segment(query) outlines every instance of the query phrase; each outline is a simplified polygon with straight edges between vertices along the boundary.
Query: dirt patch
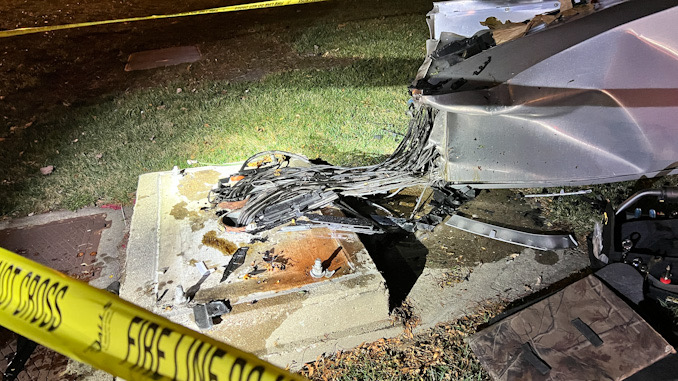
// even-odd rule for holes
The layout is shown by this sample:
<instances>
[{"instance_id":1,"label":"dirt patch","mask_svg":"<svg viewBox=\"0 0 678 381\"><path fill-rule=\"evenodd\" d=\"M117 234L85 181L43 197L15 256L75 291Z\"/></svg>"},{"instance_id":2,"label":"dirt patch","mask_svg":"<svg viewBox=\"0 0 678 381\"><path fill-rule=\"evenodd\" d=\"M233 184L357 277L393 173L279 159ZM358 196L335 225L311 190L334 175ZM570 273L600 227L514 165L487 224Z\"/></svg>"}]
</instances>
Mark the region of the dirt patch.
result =
<instances>
[{"instance_id":1,"label":"dirt patch","mask_svg":"<svg viewBox=\"0 0 678 381\"><path fill-rule=\"evenodd\" d=\"M216 184L220 176L219 172L212 170L204 170L202 171L192 172L185 175L180 181L178 188L179 193L192 201L199 201L204 200L207 198L209 190Z\"/></svg>"},{"instance_id":2,"label":"dirt patch","mask_svg":"<svg viewBox=\"0 0 678 381\"><path fill-rule=\"evenodd\" d=\"M193 210L189 210L185 207L188 205L184 200L181 203L175 204L169 214L177 220L183 220L188 218L189 222L191 225L191 230L194 232L204 228L204 223L209 216L205 213L200 213Z\"/></svg>"},{"instance_id":3,"label":"dirt patch","mask_svg":"<svg viewBox=\"0 0 678 381\"><path fill-rule=\"evenodd\" d=\"M556 264L559 260L558 256L555 252L551 251L537 251L534 258L538 263L546 265L552 265Z\"/></svg>"},{"instance_id":4,"label":"dirt patch","mask_svg":"<svg viewBox=\"0 0 678 381\"><path fill-rule=\"evenodd\" d=\"M232 255L238 248L238 246L231 242L227 240L222 238L218 238L216 231L212 230L207 233L203 236L202 243L207 246L217 249L225 255Z\"/></svg>"},{"instance_id":5,"label":"dirt patch","mask_svg":"<svg viewBox=\"0 0 678 381\"><path fill-rule=\"evenodd\" d=\"M421 235L422 242L428 249L427 266L450 268L456 266L471 266L481 263L493 262L521 252L523 248L520 246L494 240L466 232L444 225L440 225L431 233ZM465 216L496 225L536 233L542 233L551 232L556 230L553 226L543 215L541 210L533 207L518 193L513 190L484 190L474 199L460 206L459 213Z\"/></svg>"}]
</instances>

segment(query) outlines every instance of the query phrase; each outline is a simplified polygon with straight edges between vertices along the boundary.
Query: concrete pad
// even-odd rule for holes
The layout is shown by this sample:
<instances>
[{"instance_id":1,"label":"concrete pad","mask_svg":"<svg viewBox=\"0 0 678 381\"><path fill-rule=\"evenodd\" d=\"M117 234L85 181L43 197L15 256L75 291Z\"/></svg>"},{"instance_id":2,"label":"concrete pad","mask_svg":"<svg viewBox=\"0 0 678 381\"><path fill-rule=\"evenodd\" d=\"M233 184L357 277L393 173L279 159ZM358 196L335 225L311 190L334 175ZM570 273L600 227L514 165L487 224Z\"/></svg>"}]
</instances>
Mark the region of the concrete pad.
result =
<instances>
[{"instance_id":1,"label":"concrete pad","mask_svg":"<svg viewBox=\"0 0 678 381\"><path fill-rule=\"evenodd\" d=\"M175 65L183 63L190 63L198 61L202 56L197 46L181 46L162 49L152 50L133 53L128 57L128 61L125 67L125 71L144 70L155 68Z\"/></svg>"},{"instance_id":2,"label":"concrete pad","mask_svg":"<svg viewBox=\"0 0 678 381\"><path fill-rule=\"evenodd\" d=\"M123 298L190 328L198 330L192 311L193 304L227 299L233 308L232 312L221 317L221 322L202 332L282 366L300 366L321 354L354 347L362 342L399 334L403 328L392 326L389 314L388 295L383 279L356 234L317 229L298 232L281 232L277 228L260 236L223 231L213 210L206 210L208 192L219 180L236 172L240 166L222 167L215 166L146 174L140 176L128 247L126 268L121 293ZM250 247L244 264L221 283L224 269L236 248ZM327 269L337 271L329 278L312 279L309 272L316 258L320 258ZM194 296L192 302L185 304L177 301L177 285ZM264 255L279 257L272 264L263 260ZM204 276L198 268L203 263L209 272Z\"/></svg>"},{"instance_id":3,"label":"concrete pad","mask_svg":"<svg viewBox=\"0 0 678 381\"><path fill-rule=\"evenodd\" d=\"M558 261L551 265L539 263L535 258L542 253L533 249L525 248L513 260L500 260L495 262L480 264L467 269L468 275L466 280L449 286L441 286L441 282L449 270L444 268L425 268L408 296L408 300L416 315L420 317L421 323L414 331L419 332L432 327L441 322L451 321L472 313L483 303L489 301L512 301L533 293L588 267L589 263L588 256L579 249L571 249L548 253L557 255Z\"/></svg>"}]
</instances>

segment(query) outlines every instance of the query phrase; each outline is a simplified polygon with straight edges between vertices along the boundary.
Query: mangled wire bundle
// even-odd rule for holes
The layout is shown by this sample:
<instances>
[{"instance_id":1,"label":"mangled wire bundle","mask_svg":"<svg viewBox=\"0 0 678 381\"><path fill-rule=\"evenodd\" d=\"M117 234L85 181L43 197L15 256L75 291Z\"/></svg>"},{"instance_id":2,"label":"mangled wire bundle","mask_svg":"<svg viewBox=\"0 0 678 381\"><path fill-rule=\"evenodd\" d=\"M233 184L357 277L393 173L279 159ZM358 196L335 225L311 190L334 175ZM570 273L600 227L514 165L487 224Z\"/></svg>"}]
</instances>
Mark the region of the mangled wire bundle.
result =
<instances>
[{"instance_id":1,"label":"mangled wire bundle","mask_svg":"<svg viewBox=\"0 0 678 381\"><path fill-rule=\"evenodd\" d=\"M428 141L433 124L433 110L427 107L423 107L418 110L414 110L407 133L393 154L384 162L374 165L358 167L346 167L313 164L303 156L281 151L268 151L259 153L246 160L237 175L238 181L234 183L228 179L220 180L218 187L210 192L208 199L212 204L217 205L222 202L246 201L237 218L237 225L242 227L256 222L258 228L266 228L273 227L297 217L304 213L327 206L342 196L361 197L431 183L429 175L440 155L433 144ZM252 163L261 162L264 157L272 161L265 166L251 169ZM302 162L302 166L288 166L291 158Z\"/></svg>"}]
</instances>

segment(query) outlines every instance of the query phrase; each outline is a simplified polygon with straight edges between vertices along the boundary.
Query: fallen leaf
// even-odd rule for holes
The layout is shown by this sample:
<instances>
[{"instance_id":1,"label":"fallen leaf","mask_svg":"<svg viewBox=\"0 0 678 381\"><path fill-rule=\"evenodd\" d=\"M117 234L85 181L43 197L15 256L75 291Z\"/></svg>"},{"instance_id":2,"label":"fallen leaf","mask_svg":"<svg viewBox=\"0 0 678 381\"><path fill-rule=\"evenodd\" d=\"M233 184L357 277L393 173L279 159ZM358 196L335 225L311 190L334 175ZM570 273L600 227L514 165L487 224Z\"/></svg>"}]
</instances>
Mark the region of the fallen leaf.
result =
<instances>
[{"instance_id":1,"label":"fallen leaf","mask_svg":"<svg viewBox=\"0 0 678 381\"><path fill-rule=\"evenodd\" d=\"M51 165L44 167L40 168L40 171L42 175L48 175L52 173L54 169L54 166L52 165Z\"/></svg>"},{"instance_id":2,"label":"fallen leaf","mask_svg":"<svg viewBox=\"0 0 678 381\"><path fill-rule=\"evenodd\" d=\"M84 256L84 252L79 252L77 255L77 257L81 257Z\"/></svg>"},{"instance_id":3,"label":"fallen leaf","mask_svg":"<svg viewBox=\"0 0 678 381\"><path fill-rule=\"evenodd\" d=\"M92 256L96 256L97 254L97 252L92 252L88 255Z\"/></svg>"}]
</instances>

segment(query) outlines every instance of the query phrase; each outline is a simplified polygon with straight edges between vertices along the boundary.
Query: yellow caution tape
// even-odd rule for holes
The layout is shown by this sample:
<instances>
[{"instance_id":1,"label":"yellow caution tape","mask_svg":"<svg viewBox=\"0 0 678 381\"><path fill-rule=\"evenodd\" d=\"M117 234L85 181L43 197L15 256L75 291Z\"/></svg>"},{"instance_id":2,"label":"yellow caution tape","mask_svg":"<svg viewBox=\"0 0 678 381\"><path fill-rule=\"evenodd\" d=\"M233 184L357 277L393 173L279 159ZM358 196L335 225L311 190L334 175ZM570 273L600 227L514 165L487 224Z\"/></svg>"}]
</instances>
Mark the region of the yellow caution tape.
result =
<instances>
[{"instance_id":1,"label":"yellow caution tape","mask_svg":"<svg viewBox=\"0 0 678 381\"><path fill-rule=\"evenodd\" d=\"M220 7L194 11L163 15L157 15L98 21L88 22L60 25L37 27L16 28L18 29L0 31L0 37L6 37L60 30L78 28L92 26L121 23L150 20L172 18L199 15L213 14L266 8L321 2L326 0L271 0L266 1Z\"/></svg>"},{"instance_id":2,"label":"yellow caution tape","mask_svg":"<svg viewBox=\"0 0 678 381\"><path fill-rule=\"evenodd\" d=\"M0 248L0 325L67 356L92 365L127 380L235 380L264 381L303 380L301 376L292 374L263 361L252 355L212 339L127 302L104 290L100 290L15 254Z\"/></svg>"}]
</instances>

